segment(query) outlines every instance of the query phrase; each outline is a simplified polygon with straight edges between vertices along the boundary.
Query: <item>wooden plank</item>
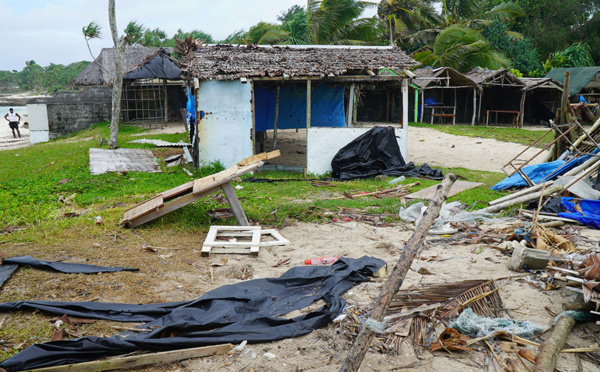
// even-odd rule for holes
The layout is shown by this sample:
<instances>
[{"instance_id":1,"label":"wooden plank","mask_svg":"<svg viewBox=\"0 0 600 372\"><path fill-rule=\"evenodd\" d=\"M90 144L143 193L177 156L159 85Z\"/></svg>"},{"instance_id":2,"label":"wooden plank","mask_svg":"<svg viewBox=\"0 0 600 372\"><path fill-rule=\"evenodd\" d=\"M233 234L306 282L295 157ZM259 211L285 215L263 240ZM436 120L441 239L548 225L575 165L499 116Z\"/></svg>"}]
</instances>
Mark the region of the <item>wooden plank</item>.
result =
<instances>
[{"instance_id":1,"label":"wooden plank","mask_svg":"<svg viewBox=\"0 0 600 372\"><path fill-rule=\"evenodd\" d=\"M131 221L141 217L156 210L164 205L163 196L159 194L150 199L136 205L126 210L125 210L123 218L118 222L123 225Z\"/></svg>"},{"instance_id":2,"label":"wooden plank","mask_svg":"<svg viewBox=\"0 0 600 372\"><path fill-rule=\"evenodd\" d=\"M237 221L239 226L248 226L250 225L233 188L230 183L231 182L226 182L220 186L224 193L232 211Z\"/></svg>"},{"instance_id":3,"label":"wooden plank","mask_svg":"<svg viewBox=\"0 0 600 372\"><path fill-rule=\"evenodd\" d=\"M242 166L250 165L259 161L263 161L272 159L273 158L278 157L282 154L281 153L279 149L270 152L257 154L246 158L237 163L237 165Z\"/></svg>"},{"instance_id":4,"label":"wooden plank","mask_svg":"<svg viewBox=\"0 0 600 372\"><path fill-rule=\"evenodd\" d=\"M28 370L28 372L85 372L104 371L129 368L148 365L158 363L169 363L187 359L204 357L216 355L224 355L233 348L233 344L217 345L170 351L160 352L130 356L112 358L108 359L82 363L65 365Z\"/></svg>"},{"instance_id":5,"label":"wooden plank","mask_svg":"<svg viewBox=\"0 0 600 372\"><path fill-rule=\"evenodd\" d=\"M194 181L193 193L197 193L206 191L212 188L217 188L221 185L228 182L237 177L239 177L256 169L264 164L264 163L260 161L249 165L241 167L239 167L236 165L216 174L200 179ZM236 171L232 173L235 168Z\"/></svg>"},{"instance_id":6,"label":"wooden plank","mask_svg":"<svg viewBox=\"0 0 600 372\"><path fill-rule=\"evenodd\" d=\"M199 194L188 194L180 197L166 204L162 207L157 210L150 213L146 215L134 220L127 223L127 227L136 227L142 224L162 216L172 211L180 208L215 192L218 191L218 187L209 191Z\"/></svg>"},{"instance_id":7,"label":"wooden plank","mask_svg":"<svg viewBox=\"0 0 600 372\"><path fill-rule=\"evenodd\" d=\"M234 175L238 173L239 169L238 166L233 166L222 171L202 178L194 181L193 192L194 194L216 187L220 185L219 181L225 180Z\"/></svg>"},{"instance_id":8,"label":"wooden plank","mask_svg":"<svg viewBox=\"0 0 600 372\"><path fill-rule=\"evenodd\" d=\"M164 196L163 197L164 201L167 201L181 195L182 194L188 193L193 190L194 181L191 181L186 183L169 190L160 193Z\"/></svg>"},{"instance_id":9,"label":"wooden plank","mask_svg":"<svg viewBox=\"0 0 600 372\"><path fill-rule=\"evenodd\" d=\"M211 252L211 248L212 248L211 244L213 244L216 242L216 238L218 231L218 226L211 226L208 233L202 248L201 250L201 254L208 254Z\"/></svg>"}]
</instances>

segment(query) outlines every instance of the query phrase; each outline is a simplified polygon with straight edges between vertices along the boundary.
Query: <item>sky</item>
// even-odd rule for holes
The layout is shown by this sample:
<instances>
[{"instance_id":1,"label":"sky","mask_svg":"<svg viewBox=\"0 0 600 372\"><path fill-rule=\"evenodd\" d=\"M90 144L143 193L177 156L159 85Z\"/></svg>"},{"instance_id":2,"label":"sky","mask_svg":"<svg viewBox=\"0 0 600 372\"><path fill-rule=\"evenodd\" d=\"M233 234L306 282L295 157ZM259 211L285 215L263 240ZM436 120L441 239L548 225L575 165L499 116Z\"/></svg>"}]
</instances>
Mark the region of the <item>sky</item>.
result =
<instances>
[{"instance_id":1,"label":"sky","mask_svg":"<svg viewBox=\"0 0 600 372\"><path fill-rule=\"evenodd\" d=\"M51 63L64 64L92 59L82 34L82 28L94 20L102 27L102 39L89 40L93 55L97 56L103 47L113 47L108 20L108 0L0 0L0 40L2 44L0 51L0 70L22 70L26 61L33 60L41 66L46 66ZM134 20L151 29L158 28L164 30L170 38L180 29L185 32L197 29L212 35L215 40L222 40L235 31L242 29L246 30L251 26L261 21L270 22L277 22L277 17L283 11L296 4L306 6L306 0L116 0L117 26L121 34L128 22ZM372 16L377 11L370 9L365 16Z\"/></svg>"}]
</instances>

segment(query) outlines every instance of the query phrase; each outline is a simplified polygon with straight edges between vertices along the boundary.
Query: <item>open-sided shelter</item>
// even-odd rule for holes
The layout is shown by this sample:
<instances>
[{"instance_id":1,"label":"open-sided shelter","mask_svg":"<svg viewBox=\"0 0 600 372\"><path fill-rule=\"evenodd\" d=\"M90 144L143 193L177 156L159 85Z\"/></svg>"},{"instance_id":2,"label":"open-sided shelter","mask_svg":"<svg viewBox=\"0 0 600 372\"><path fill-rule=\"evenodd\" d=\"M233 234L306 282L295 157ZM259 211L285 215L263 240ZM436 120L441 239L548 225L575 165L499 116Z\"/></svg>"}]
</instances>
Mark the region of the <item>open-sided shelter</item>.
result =
<instances>
[{"instance_id":1,"label":"open-sided shelter","mask_svg":"<svg viewBox=\"0 0 600 372\"><path fill-rule=\"evenodd\" d=\"M375 121L386 121L400 111L402 127L397 130L401 152L405 158L407 151L408 87L410 78L405 73L385 75L378 73L386 69L405 69L417 63L398 48L387 47L331 46L250 46L208 45L185 57L180 66L182 75L194 85L200 159L206 163L217 160L227 167L254 153L255 143L264 137L260 134L272 129L275 137L278 130L306 128L306 169L312 173L324 173L331 169L331 159L339 149L368 129L353 127L354 120L364 110L373 113ZM392 110L391 99L380 101L373 99L364 104L369 94L380 90L386 95L398 91L402 102Z\"/></svg>"},{"instance_id":2,"label":"open-sided shelter","mask_svg":"<svg viewBox=\"0 0 600 372\"><path fill-rule=\"evenodd\" d=\"M522 78L518 78L524 84L523 91L525 95L521 103L521 112L519 125L522 127L524 122L532 124L548 124L550 119L554 118L557 110L560 106L560 102L562 94L562 84L550 78Z\"/></svg>"},{"instance_id":3,"label":"open-sided shelter","mask_svg":"<svg viewBox=\"0 0 600 372\"><path fill-rule=\"evenodd\" d=\"M124 49L124 55L122 69L124 80L121 104L122 108L121 113L123 121L132 123L151 124L182 120L180 109L185 108L185 96L180 77L180 71L174 59L170 57L169 50L162 48L134 47ZM114 48L104 48L96 59L81 72L72 82L77 86L90 86L111 87L115 78L115 60L116 54Z\"/></svg>"},{"instance_id":4,"label":"open-sided shelter","mask_svg":"<svg viewBox=\"0 0 600 372\"><path fill-rule=\"evenodd\" d=\"M428 120L433 124L436 118L443 122L446 118L453 123L457 122L475 124L477 105L477 95L483 90L476 82L450 67L443 67L437 68L425 67L414 70L415 78L410 86L416 91L414 102L415 122L420 118L422 122Z\"/></svg>"},{"instance_id":5,"label":"open-sided shelter","mask_svg":"<svg viewBox=\"0 0 600 372\"><path fill-rule=\"evenodd\" d=\"M516 126L519 125L522 114L522 108L525 97L524 84L519 78L506 69L490 70L477 67L464 75L483 87L478 101L477 116L477 121L485 123L486 126L491 122L496 124L501 123L511 123Z\"/></svg>"}]
</instances>

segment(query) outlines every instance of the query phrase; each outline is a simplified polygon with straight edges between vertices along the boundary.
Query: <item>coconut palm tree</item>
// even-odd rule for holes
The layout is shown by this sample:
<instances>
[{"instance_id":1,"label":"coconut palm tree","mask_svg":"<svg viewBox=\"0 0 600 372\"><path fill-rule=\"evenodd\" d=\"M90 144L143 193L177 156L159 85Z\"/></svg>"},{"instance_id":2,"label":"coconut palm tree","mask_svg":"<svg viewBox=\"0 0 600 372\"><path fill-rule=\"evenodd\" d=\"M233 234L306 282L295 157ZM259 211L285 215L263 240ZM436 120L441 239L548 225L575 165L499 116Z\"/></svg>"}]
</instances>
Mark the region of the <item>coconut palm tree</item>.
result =
<instances>
[{"instance_id":1,"label":"coconut palm tree","mask_svg":"<svg viewBox=\"0 0 600 372\"><path fill-rule=\"evenodd\" d=\"M419 51L413 54L413 58L422 64L433 67L447 66L462 72L468 71L474 67L478 66L492 69L496 69L509 66L510 61L500 53L495 52L479 31L468 28L463 25L455 24L447 27L438 34L432 47L428 50Z\"/></svg>"},{"instance_id":2,"label":"coconut palm tree","mask_svg":"<svg viewBox=\"0 0 600 372\"><path fill-rule=\"evenodd\" d=\"M383 27L377 18L359 18L363 11L367 8L376 5L373 3L356 0L307 0L307 18L309 26L310 40L312 44L359 44L378 43Z\"/></svg>"}]
</instances>

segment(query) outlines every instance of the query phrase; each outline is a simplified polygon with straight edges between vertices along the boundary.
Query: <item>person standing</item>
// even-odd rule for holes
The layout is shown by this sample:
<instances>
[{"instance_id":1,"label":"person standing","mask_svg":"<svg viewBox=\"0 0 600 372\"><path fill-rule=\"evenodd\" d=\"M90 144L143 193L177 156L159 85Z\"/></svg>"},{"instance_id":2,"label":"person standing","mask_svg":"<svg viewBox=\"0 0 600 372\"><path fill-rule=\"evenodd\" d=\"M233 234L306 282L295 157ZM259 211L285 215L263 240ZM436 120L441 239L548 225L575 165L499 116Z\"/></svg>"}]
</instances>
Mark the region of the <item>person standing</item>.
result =
<instances>
[{"instance_id":1,"label":"person standing","mask_svg":"<svg viewBox=\"0 0 600 372\"><path fill-rule=\"evenodd\" d=\"M5 120L7 120L12 131L14 138L17 138L15 134L15 129L20 139L21 135L19 130L19 126L20 120L21 118L19 114L14 112L13 108L10 108L8 113L4 116Z\"/></svg>"}]
</instances>

